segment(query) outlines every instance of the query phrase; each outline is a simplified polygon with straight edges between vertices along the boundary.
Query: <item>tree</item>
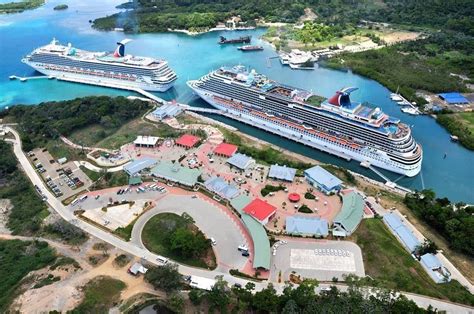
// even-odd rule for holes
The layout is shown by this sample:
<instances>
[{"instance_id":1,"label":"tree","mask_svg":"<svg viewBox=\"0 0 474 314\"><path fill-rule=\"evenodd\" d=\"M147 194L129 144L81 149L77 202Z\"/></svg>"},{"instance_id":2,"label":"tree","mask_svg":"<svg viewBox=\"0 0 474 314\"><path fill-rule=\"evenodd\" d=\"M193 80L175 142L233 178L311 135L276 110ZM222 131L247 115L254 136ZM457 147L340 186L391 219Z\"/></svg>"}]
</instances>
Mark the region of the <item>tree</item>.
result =
<instances>
[{"instance_id":1,"label":"tree","mask_svg":"<svg viewBox=\"0 0 474 314\"><path fill-rule=\"evenodd\" d=\"M169 297L168 302L168 307L176 313L181 313L183 310L184 305L185 301L183 297L180 293L175 292Z\"/></svg>"},{"instance_id":2,"label":"tree","mask_svg":"<svg viewBox=\"0 0 474 314\"><path fill-rule=\"evenodd\" d=\"M252 305L255 309L259 311L270 312L275 312L278 310L279 298L271 282L266 288L262 290L255 293L253 300Z\"/></svg>"},{"instance_id":3,"label":"tree","mask_svg":"<svg viewBox=\"0 0 474 314\"><path fill-rule=\"evenodd\" d=\"M191 289L191 290L188 295L189 298L192 303L197 306L201 304L204 296L205 294L202 290L196 289Z\"/></svg>"},{"instance_id":4,"label":"tree","mask_svg":"<svg viewBox=\"0 0 474 314\"><path fill-rule=\"evenodd\" d=\"M223 280L223 276L217 276L217 280L210 292L207 295L207 296L211 309L217 309L224 313L227 307L230 302L230 294L228 293L228 289L227 282Z\"/></svg>"},{"instance_id":5,"label":"tree","mask_svg":"<svg viewBox=\"0 0 474 314\"><path fill-rule=\"evenodd\" d=\"M283 314L293 314L301 312L296 302L292 299L291 299L287 301L281 312Z\"/></svg>"},{"instance_id":6,"label":"tree","mask_svg":"<svg viewBox=\"0 0 474 314\"><path fill-rule=\"evenodd\" d=\"M209 240L205 238L201 231L194 232L186 227L182 227L177 229L173 234L171 238L171 249L175 251L183 257L200 256L209 248Z\"/></svg>"},{"instance_id":7,"label":"tree","mask_svg":"<svg viewBox=\"0 0 474 314\"><path fill-rule=\"evenodd\" d=\"M425 240L422 244L418 245L415 249L415 252L417 256L421 256L429 253L434 254L436 254L438 249L438 246L433 241L429 239L425 239Z\"/></svg>"},{"instance_id":8,"label":"tree","mask_svg":"<svg viewBox=\"0 0 474 314\"><path fill-rule=\"evenodd\" d=\"M145 279L148 283L152 284L155 289L161 289L168 293L178 290L181 286L181 276L178 271L178 265L169 263L163 266L153 267L149 268L145 275Z\"/></svg>"}]
</instances>

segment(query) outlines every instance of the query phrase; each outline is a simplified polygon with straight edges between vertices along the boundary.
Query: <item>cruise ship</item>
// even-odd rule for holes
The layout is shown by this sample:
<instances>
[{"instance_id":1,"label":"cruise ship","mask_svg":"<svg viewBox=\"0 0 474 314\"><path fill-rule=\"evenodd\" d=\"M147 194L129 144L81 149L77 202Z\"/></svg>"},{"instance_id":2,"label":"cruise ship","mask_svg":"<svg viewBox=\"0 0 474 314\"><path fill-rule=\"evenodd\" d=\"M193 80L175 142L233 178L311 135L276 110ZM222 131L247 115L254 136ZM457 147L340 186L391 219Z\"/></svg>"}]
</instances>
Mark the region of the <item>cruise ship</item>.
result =
<instances>
[{"instance_id":1,"label":"cruise ship","mask_svg":"<svg viewBox=\"0 0 474 314\"><path fill-rule=\"evenodd\" d=\"M126 39L121 41L114 52L94 52L78 49L69 44L67 46L59 44L54 38L50 44L38 48L24 58L22 62L32 67L40 73L63 80L130 90L139 89L150 91L164 92L172 87L177 78L176 74L168 65L167 61L146 57L133 56L125 54L125 45L132 40Z\"/></svg>"},{"instance_id":2,"label":"cruise ship","mask_svg":"<svg viewBox=\"0 0 474 314\"><path fill-rule=\"evenodd\" d=\"M242 65L232 67L223 67L208 74L197 80L188 81L187 84L203 99L214 107L226 112L228 116L240 121L346 159L357 160L363 165L377 167L410 177L417 175L421 171L422 157L422 147L413 139L410 127L403 123L399 119L386 115L380 108L350 101L350 94L358 88L346 88L339 91L331 98L325 99L308 91L278 83L253 70L249 71Z\"/></svg>"}]
</instances>

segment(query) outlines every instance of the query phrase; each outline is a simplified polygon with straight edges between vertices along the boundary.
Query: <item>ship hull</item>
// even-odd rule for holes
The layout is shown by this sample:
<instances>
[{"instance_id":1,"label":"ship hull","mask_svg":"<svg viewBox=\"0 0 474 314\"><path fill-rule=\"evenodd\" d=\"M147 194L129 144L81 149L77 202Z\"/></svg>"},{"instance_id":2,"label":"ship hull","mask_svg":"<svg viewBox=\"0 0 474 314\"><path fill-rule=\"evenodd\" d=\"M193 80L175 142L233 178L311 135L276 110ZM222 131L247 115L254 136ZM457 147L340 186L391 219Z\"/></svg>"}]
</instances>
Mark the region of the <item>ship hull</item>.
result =
<instances>
[{"instance_id":1,"label":"ship hull","mask_svg":"<svg viewBox=\"0 0 474 314\"><path fill-rule=\"evenodd\" d=\"M409 177L414 177L421 171L422 157L416 164L407 166L395 163L383 152L379 151L376 153L367 150L363 152L359 152L336 145L329 141L304 134L294 130L286 128L253 115L239 112L221 104L213 99L213 94L194 87L190 84L188 84L194 91L199 96L213 107L227 113L228 117L278 135L303 144L322 151L342 158L348 160L355 160L359 162L369 163L370 165ZM221 95L214 95L221 97Z\"/></svg>"},{"instance_id":2,"label":"ship hull","mask_svg":"<svg viewBox=\"0 0 474 314\"><path fill-rule=\"evenodd\" d=\"M24 59L21 61L33 68L37 71L45 75L54 77L60 80L92 85L128 90L132 90L141 89L146 91L159 92L165 92L174 86L174 81L166 84L150 84L143 82L136 82L117 79L84 74L73 73L62 71L52 70L46 69L39 65Z\"/></svg>"}]
</instances>

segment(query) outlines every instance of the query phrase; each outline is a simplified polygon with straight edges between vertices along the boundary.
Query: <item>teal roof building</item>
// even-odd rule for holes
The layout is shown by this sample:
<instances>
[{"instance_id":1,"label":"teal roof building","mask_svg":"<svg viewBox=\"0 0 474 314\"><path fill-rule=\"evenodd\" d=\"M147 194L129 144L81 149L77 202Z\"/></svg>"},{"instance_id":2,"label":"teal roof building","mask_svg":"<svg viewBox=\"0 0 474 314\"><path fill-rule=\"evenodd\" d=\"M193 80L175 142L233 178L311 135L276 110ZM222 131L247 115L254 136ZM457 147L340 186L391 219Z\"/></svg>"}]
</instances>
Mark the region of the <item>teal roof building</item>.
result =
<instances>
[{"instance_id":1,"label":"teal roof building","mask_svg":"<svg viewBox=\"0 0 474 314\"><path fill-rule=\"evenodd\" d=\"M174 182L178 183L183 185L191 187L198 183L198 178L202 173L199 169L192 169L184 167L177 163L174 164L170 162L166 161L162 161L150 170L153 176Z\"/></svg>"},{"instance_id":2,"label":"teal roof building","mask_svg":"<svg viewBox=\"0 0 474 314\"><path fill-rule=\"evenodd\" d=\"M343 200L343 204L342 208L340 212L335 218L333 222L333 235L345 237L351 235L356 229L360 223L363 217L365 204L362 196L355 192L351 192L342 196Z\"/></svg>"}]
</instances>

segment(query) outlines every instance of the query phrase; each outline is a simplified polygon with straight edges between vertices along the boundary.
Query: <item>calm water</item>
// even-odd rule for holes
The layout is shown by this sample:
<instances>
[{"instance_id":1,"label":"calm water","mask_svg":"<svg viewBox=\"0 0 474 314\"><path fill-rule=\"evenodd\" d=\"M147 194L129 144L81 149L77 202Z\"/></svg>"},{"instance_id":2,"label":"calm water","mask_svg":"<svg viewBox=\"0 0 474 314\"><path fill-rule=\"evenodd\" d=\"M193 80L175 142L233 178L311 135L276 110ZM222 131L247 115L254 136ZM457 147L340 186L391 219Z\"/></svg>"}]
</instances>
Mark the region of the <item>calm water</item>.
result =
<instances>
[{"instance_id":1,"label":"calm water","mask_svg":"<svg viewBox=\"0 0 474 314\"><path fill-rule=\"evenodd\" d=\"M293 71L286 67L281 66L277 59L271 60L271 65L267 65L267 58L277 55L269 46L257 39L264 31L257 30L248 32L222 33L216 32L193 37L182 34L158 34L126 35L135 40L127 46L128 52L135 54L166 58L179 77L174 89L160 96L167 99L177 98L181 102L185 102L198 106L207 106L201 100L195 97L185 83L189 79L195 79L222 65L244 64L279 81L311 90L318 94L329 97L338 89L348 86L356 86L361 89L353 94L354 100L371 102L381 107L385 112L401 118L405 123L412 125L415 138L424 146L424 160L422 173L414 178L400 178L396 175L384 172L392 179L405 186L413 189L432 188L441 196L446 196L453 200L474 203L474 154L449 140L449 134L430 117L414 117L401 113L398 106L389 99L390 92L384 87L374 81L349 73L320 68L313 71ZM114 50L116 41L126 38L124 34L119 32L97 32L91 29L88 21L94 17L103 16L115 12L114 6L122 1L107 0L85 4L78 1L50 1L39 9L18 14L0 17L0 107L19 103L26 104L34 104L49 100L61 100L90 95L127 95L131 93L111 89L47 80L34 80L23 83L18 81L9 81L8 76L14 74L23 76L38 75L33 70L20 62L21 58L33 49L50 41L54 36L63 43L70 42L80 48L95 50ZM245 132L291 150L325 162L341 165L374 178L374 174L361 167L355 162L348 162L242 124L219 117L213 117L237 127ZM220 34L231 36L253 35L253 43L265 45L265 52L243 53L236 50L236 46L218 46L216 42ZM70 6L67 11L56 12L51 8L60 3L65 3ZM445 152L447 157L443 159Z\"/></svg>"}]
</instances>

